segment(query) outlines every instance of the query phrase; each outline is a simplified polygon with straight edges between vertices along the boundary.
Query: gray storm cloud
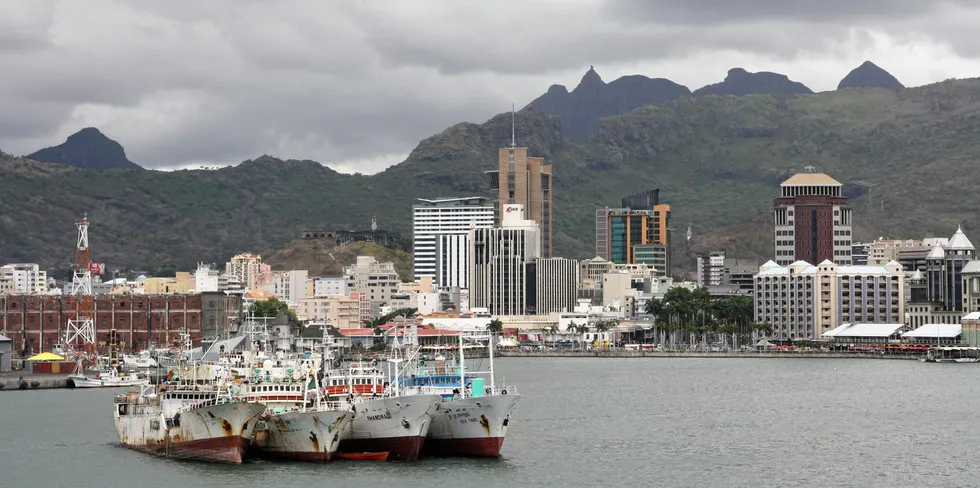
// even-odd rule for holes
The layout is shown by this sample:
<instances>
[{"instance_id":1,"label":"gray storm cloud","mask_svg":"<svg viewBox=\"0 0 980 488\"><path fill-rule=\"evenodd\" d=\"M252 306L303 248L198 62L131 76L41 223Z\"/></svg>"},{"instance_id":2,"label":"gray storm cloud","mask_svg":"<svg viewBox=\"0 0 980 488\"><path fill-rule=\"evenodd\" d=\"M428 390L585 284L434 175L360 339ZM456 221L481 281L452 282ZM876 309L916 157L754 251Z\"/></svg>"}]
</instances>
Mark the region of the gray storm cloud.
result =
<instances>
[{"instance_id":1,"label":"gray storm cloud","mask_svg":"<svg viewBox=\"0 0 980 488\"><path fill-rule=\"evenodd\" d=\"M900 68L916 74L908 63L920 63L932 70L917 79L933 82L948 76L969 76L964 58L978 55L971 33L979 18L968 2L916 2L904 0L793 2L754 0L669 2L657 0L600 0L464 2L415 0L411 2L287 1L86 1L11 0L0 8L0 149L22 155L59 142L82 127L96 126L124 145L131 160L149 168L173 168L195 163L231 164L263 154L318 161L351 170L374 172L393 162L390 155L406 155L418 141L461 120L480 122L516 103L523 106L553 83L574 84L588 66L595 64L608 82L617 75L636 73L672 78L693 88L721 80L727 68L754 63L761 69L779 70L817 89L828 89L863 57L895 58ZM883 36L892 41L885 49L877 45Z\"/></svg>"}]
</instances>

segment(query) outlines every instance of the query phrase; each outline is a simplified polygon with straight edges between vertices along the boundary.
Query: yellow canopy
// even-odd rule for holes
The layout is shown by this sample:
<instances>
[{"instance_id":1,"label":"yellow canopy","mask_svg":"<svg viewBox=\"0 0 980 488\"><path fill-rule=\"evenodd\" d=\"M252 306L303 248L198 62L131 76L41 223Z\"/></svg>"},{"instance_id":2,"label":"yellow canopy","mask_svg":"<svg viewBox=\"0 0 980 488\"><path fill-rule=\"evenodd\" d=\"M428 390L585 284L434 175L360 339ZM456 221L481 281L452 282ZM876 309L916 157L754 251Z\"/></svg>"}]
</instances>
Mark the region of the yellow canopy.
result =
<instances>
[{"instance_id":1,"label":"yellow canopy","mask_svg":"<svg viewBox=\"0 0 980 488\"><path fill-rule=\"evenodd\" d=\"M54 354L50 352L44 352L31 357L27 360L34 361L51 361L64 360L64 357Z\"/></svg>"}]
</instances>

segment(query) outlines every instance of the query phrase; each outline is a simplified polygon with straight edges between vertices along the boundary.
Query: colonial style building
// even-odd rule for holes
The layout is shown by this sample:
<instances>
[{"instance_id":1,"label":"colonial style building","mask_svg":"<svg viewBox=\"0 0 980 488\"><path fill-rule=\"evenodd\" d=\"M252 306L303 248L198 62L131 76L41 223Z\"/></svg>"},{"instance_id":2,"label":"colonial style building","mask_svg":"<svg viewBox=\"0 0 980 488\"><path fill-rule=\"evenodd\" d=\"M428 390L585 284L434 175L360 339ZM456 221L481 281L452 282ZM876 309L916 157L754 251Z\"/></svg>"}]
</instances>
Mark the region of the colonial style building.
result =
<instances>
[{"instance_id":1,"label":"colonial style building","mask_svg":"<svg viewBox=\"0 0 980 488\"><path fill-rule=\"evenodd\" d=\"M893 261L884 266L840 266L826 260L815 266L800 260L784 267L770 261L761 266L755 278L754 300L756 321L771 324L774 337L781 339L820 339L823 334L844 323L904 323L904 279L901 265Z\"/></svg>"},{"instance_id":2,"label":"colonial style building","mask_svg":"<svg viewBox=\"0 0 980 488\"><path fill-rule=\"evenodd\" d=\"M899 260L909 278L910 296L907 306L909 324L915 328L927 324L958 324L964 314L972 311L967 281L977 269L978 265L968 266L976 257L975 248L959 227L951 238L924 238L922 246L901 249L898 253Z\"/></svg>"},{"instance_id":3,"label":"colonial style building","mask_svg":"<svg viewBox=\"0 0 980 488\"><path fill-rule=\"evenodd\" d=\"M186 332L196 345L203 339L210 340L228 337L241 312L241 296L218 292L186 295L103 295L93 297L93 316L97 345L102 352L110 333L114 329L125 350L140 350L151 347L170 347ZM68 320L74 316L72 297L43 295L0 295L0 333L14 340L14 352L27 354L49 351L57 344L62 344Z\"/></svg>"}]
</instances>

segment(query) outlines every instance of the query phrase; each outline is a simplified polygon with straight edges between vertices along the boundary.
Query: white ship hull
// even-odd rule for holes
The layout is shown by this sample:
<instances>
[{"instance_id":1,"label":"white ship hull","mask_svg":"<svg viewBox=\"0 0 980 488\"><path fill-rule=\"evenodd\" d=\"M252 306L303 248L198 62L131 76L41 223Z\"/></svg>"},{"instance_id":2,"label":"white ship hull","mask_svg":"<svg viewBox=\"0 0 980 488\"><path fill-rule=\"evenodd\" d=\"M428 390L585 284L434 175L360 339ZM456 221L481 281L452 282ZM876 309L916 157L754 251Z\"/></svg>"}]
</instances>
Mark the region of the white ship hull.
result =
<instances>
[{"instance_id":1,"label":"white ship hull","mask_svg":"<svg viewBox=\"0 0 980 488\"><path fill-rule=\"evenodd\" d=\"M271 458L283 458L322 462L329 461L338 448L342 439L342 434L348 429L350 422L350 413L345 411L310 411L308 412L290 412L272 416L267 420L262 421L256 429L253 443L259 456Z\"/></svg>"},{"instance_id":2,"label":"white ship hull","mask_svg":"<svg viewBox=\"0 0 980 488\"><path fill-rule=\"evenodd\" d=\"M174 458L233 463L241 463L252 436L258 416L266 410L265 405L257 403L232 402L192 408L182 412L168 426L159 403L137 403L116 403L114 417L118 437L121 443L130 448Z\"/></svg>"},{"instance_id":3,"label":"white ship hull","mask_svg":"<svg viewBox=\"0 0 980 488\"><path fill-rule=\"evenodd\" d=\"M508 428L509 418L521 396L514 394L461 399L442 402L432 415L432 423L423 449L424 455L491 457L499 456Z\"/></svg>"},{"instance_id":4,"label":"white ship hull","mask_svg":"<svg viewBox=\"0 0 980 488\"><path fill-rule=\"evenodd\" d=\"M146 378L116 377L103 379L97 378L91 378L79 375L71 375L68 379L75 388L101 388L124 387L133 387L148 384L149 380Z\"/></svg>"},{"instance_id":5,"label":"white ship hull","mask_svg":"<svg viewBox=\"0 0 980 488\"><path fill-rule=\"evenodd\" d=\"M441 398L439 395L418 395L365 400L352 405L353 417L340 446L340 451L349 453L372 452L389 452L388 459L415 460L419 456L431 424L431 416Z\"/></svg>"}]
</instances>

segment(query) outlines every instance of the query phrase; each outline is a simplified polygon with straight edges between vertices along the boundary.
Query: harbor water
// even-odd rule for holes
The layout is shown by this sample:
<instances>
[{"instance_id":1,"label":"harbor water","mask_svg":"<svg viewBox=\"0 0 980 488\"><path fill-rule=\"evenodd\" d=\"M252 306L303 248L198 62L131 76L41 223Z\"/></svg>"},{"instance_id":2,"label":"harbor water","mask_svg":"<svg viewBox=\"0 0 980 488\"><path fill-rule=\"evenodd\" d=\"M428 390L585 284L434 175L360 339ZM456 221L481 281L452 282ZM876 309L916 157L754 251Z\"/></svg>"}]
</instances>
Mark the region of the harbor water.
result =
<instances>
[{"instance_id":1,"label":"harbor water","mask_svg":"<svg viewBox=\"0 0 980 488\"><path fill-rule=\"evenodd\" d=\"M980 482L976 451L980 434L980 366L858 359L759 359L725 358L624 359L588 358L502 358L497 363L498 377L519 386L521 395L500 459L428 459L413 463L336 462L328 465L257 462L234 466L174 461L128 450L117 444L111 414L111 391L95 389L0 392L0 486L173 488L178 487L274 486L278 488L341 486L527 486L803 487L977 486Z\"/></svg>"}]
</instances>

